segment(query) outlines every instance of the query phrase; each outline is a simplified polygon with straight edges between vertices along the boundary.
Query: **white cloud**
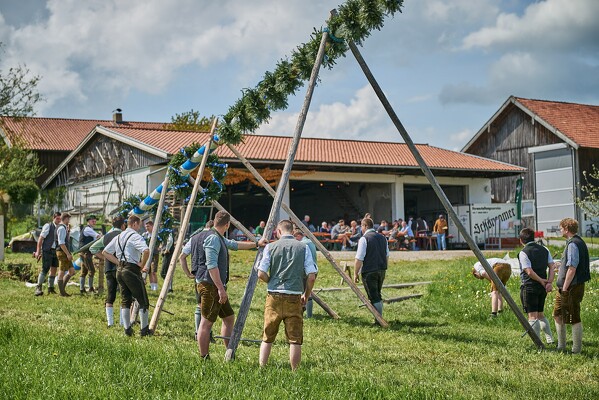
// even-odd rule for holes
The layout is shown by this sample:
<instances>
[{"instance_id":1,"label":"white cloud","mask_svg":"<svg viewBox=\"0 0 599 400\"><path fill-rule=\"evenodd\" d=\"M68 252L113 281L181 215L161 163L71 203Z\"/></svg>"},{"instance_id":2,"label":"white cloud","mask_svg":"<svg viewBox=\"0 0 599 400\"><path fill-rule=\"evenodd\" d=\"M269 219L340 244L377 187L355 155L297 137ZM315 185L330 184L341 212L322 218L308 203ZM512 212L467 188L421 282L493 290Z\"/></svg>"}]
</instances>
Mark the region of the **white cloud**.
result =
<instances>
[{"instance_id":1,"label":"white cloud","mask_svg":"<svg viewBox=\"0 0 599 400\"><path fill-rule=\"evenodd\" d=\"M599 46L597 39L599 35L599 25L596 20L599 15L599 0L547 0L532 4L527 8L522 16L511 13L503 13L499 14L494 26L485 27L466 36L463 41L463 48L468 49L475 48L514 47L520 49L569 49L572 45L576 48L588 45L595 47Z\"/></svg>"},{"instance_id":2,"label":"white cloud","mask_svg":"<svg viewBox=\"0 0 599 400\"><path fill-rule=\"evenodd\" d=\"M152 94L162 92L175 77L179 68L194 64L205 67L231 60L242 63L250 71L259 60L271 61L281 57L299 43L307 39L313 25L321 26L334 2L311 1L308 8L305 1L274 2L266 0L242 2L231 0L222 1L170 0L119 1L93 0L83 2L74 0L49 0L46 5L49 11L49 19L32 21L29 25L11 27L0 20L0 39L7 43L7 54L2 60L4 65L26 64L34 73L43 76L39 88L48 100L47 107L58 100L69 97L75 100L101 91L110 92L119 91L125 95L130 89Z\"/></svg>"},{"instance_id":3,"label":"white cloud","mask_svg":"<svg viewBox=\"0 0 599 400\"><path fill-rule=\"evenodd\" d=\"M398 135L389 118L378 99L369 85L359 89L348 102L336 102L329 104L322 104L315 110L309 112L305 123L303 136L310 137L317 137L383 141L398 141ZM280 112L275 114L269 124L263 125L257 133L269 135L291 135L294 131L299 113Z\"/></svg>"}]
</instances>

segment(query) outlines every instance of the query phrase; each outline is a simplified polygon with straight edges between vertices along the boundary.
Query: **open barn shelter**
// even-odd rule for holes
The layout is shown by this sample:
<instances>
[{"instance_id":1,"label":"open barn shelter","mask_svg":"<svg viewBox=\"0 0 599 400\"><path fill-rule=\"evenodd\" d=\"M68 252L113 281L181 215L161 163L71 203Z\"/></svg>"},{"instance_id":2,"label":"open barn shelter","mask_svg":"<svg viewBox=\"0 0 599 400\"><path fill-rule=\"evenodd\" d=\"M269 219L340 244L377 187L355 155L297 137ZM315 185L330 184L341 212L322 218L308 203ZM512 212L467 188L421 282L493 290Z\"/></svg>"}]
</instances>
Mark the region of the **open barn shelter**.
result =
<instances>
[{"instance_id":1,"label":"open barn shelter","mask_svg":"<svg viewBox=\"0 0 599 400\"><path fill-rule=\"evenodd\" d=\"M313 223L342 217L353 219L368 211L378 220L417 215L432 220L443 208L405 144L397 143L328 139L304 138L300 143L289 186L284 195L285 200L297 213L311 215ZM163 181L169 159L187 145L207 141L208 133L154 129L140 129L98 125L92 129L75 150L67 156L41 186L45 189L65 187L64 209L93 209L105 214L118 207L123 199L132 194L147 193ZM516 166L419 143L419 149L435 173L452 203L459 204L491 202L489 187L492 178L520 175L525 169ZM234 215L247 226L254 226L267 217L272 201L229 149L223 145L216 152L221 161L228 164L228 176L225 182L226 188L220 201ZM238 149L261 173L273 188L279 179L291 138L283 136L248 135Z\"/></svg>"}]
</instances>

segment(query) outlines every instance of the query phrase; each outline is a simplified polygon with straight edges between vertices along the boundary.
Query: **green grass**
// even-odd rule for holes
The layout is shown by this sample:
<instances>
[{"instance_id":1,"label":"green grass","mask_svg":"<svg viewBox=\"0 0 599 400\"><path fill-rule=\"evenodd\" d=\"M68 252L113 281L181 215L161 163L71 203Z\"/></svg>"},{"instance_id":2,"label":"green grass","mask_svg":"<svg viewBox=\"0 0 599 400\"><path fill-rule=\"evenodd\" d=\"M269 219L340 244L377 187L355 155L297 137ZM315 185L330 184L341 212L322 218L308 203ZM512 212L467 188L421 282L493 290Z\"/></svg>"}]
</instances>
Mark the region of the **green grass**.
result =
<instances>
[{"instance_id":1,"label":"green grass","mask_svg":"<svg viewBox=\"0 0 599 400\"><path fill-rule=\"evenodd\" d=\"M288 369L288 352L282 329L272 352L270 366L258 369L258 345L240 345L234 363L225 363L223 345L211 345L212 361L201 362L193 336L194 295L192 285L178 269L175 279L175 293L166 300L165 308L176 315L161 314L157 334L150 338L139 338L139 325L133 338L125 337L120 328L106 329L103 299L96 296L62 298L54 296L33 297L33 290L22 283L5 277L0 282L0 399L9 399L206 398L225 399L265 398L270 399L305 398L309 399L418 398L523 398L533 395L538 398L597 398L599 394L599 287L596 273L587 288L582 310L585 327L582 355L574 356L550 351L538 352L528 337L520 338L523 330L510 310L496 319L488 319L490 303L487 284L469 276L475 258L445 261L395 262L389 268L386 283L434 280L434 284L399 290L390 288L383 293L388 298L410 293L426 293L423 298L384 306L384 315L390 324L389 330L371 327L372 317L351 291L321 292L321 296L342 318L333 321L315 304L315 318L305 321L305 340L302 365L295 374ZM255 252L241 251L232 254L232 280L228 289L236 313ZM247 338L260 339L265 287L261 282L257 288L243 335ZM339 286L340 278L323 260L316 288ZM518 303L519 281L513 278L508 282L508 288ZM29 256L9 254L7 262L30 262ZM553 298L550 294L545 312L551 314ZM150 291L150 301L154 305L158 293Z\"/></svg>"}]
</instances>

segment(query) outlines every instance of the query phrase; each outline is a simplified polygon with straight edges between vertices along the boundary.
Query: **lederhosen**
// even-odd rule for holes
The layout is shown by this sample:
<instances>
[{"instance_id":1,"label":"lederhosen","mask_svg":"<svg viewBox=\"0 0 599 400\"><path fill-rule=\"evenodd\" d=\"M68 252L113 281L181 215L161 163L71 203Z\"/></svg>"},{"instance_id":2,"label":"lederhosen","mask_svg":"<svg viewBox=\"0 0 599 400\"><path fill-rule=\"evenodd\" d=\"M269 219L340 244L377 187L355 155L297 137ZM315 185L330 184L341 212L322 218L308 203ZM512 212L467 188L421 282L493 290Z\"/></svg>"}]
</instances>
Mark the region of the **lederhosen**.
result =
<instances>
[{"instance_id":1,"label":"lederhosen","mask_svg":"<svg viewBox=\"0 0 599 400\"><path fill-rule=\"evenodd\" d=\"M87 277L88 271L90 276L95 276L95 268L93 262L93 254L88 250L81 254L84 262L82 267L81 274L81 278ZM80 248L94 241L94 237L85 235L85 229L81 230L81 235L82 239Z\"/></svg>"},{"instance_id":2,"label":"lederhosen","mask_svg":"<svg viewBox=\"0 0 599 400\"><path fill-rule=\"evenodd\" d=\"M58 230L61 226L65 228L66 235L65 236L65 241L64 245L69 249L70 236L70 232L68 228L65 224L61 224L56 227L55 237L56 235L56 252L59 263L59 267L61 271L65 272L70 270L73 266L73 261L68 259L67 255L62 249L58 243Z\"/></svg>"},{"instance_id":3,"label":"lederhosen","mask_svg":"<svg viewBox=\"0 0 599 400\"><path fill-rule=\"evenodd\" d=\"M149 307L149 301L143 279L142 280L141 270L137 264L127 261L125 255L125 251L127 243L132 236L137 233L133 232L125 239L125 243L121 246L120 239L120 234L117 239L117 243L121 253L117 270L117 280L120 286L121 295L122 299L121 308L130 308L134 298L137 300L142 310L147 310Z\"/></svg>"},{"instance_id":4,"label":"lederhosen","mask_svg":"<svg viewBox=\"0 0 599 400\"><path fill-rule=\"evenodd\" d=\"M109 304L113 304L116 298L116 294L118 286L116 275L116 270L117 266L108 260L106 258L104 261L104 265L107 287L106 299L105 302ZM103 241L104 247L108 245L114 237L120 235L121 231L113 231L114 233L110 232L104 236Z\"/></svg>"}]
</instances>

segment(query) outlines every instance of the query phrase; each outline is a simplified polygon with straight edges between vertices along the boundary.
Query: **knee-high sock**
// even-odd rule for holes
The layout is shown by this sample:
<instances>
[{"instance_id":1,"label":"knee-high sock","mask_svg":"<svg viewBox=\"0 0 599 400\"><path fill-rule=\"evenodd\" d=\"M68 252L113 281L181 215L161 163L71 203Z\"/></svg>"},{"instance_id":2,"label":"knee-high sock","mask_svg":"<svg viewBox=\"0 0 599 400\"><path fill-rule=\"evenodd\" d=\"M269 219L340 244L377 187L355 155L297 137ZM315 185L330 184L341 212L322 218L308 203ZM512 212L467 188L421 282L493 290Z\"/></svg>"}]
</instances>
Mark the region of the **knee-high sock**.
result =
<instances>
[{"instance_id":1,"label":"knee-high sock","mask_svg":"<svg viewBox=\"0 0 599 400\"><path fill-rule=\"evenodd\" d=\"M565 350L566 344L566 325L564 324L558 324L557 322L555 323L556 329L558 342L557 349L562 351Z\"/></svg>"},{"instance_id":2,"label":"knee-high sock","mask_svg":"<svg viewBox=\"0 0 599 400\"><path fill-rule=\"evenodd\" d=\"M381 302L373 303L373 305L376 309L381 315L382 317L383 313L383 305L382 300Z\"/></svg>"},{"instance_id":3,"label":"knee-high sock","mask_svg":"<svg viewBox=\"0 0 599 400\"><path fill-rule=\"evenodd\" d=\"M195 326L195 330L196 336L198 332L201 319L201 309L199 305L197 305L195 310L194 317Z\"/></svg>"},{"instance_id":4,"label":"knee-high sock","mask_svg":"<svg viewBox=\"0 0 599 400\"><path fill-rule=\"evenodd\" d=\"M51 275L48 278L48 287L50 288L54 288L54 285L56 277Z\"/></svg>"},{"instance_id":5,"label":"knee-high sock","mask_svg":"<svg viewBox=\"0 0 599 400\"><path fill-rule=\"evenodd\" d=\"M106 310L107 324L109 327L114 325L114 320L113 307L111 306L106 306Z\"/></svg>"},{"instance_id":6,"label":"knee-high sock","mask_svg":"<svg viewBox=\"0 0 599 400\"><path fill-rule=\"evenodd\" d=\"M80 277L79 281L80 289L81 290L85 290L85 279L84 277Z\"/></svg>"},{"instance_id":7,"label":"knee-high sock","mask_svg":"<svg viewBox=\"0 0 599 400\"><path fill-rule=\"evenodd\" d=\"M124 329L128 329L131 325L130 318L130 310L127 308L121 308L120 312L121 316L121 320L123 321L123 325Z\"/></svg>"},{"instance_id":8,"label":"knee-high sock","mask_svg":"<svg viewBox=\"0 0 599 400\"><path fill-rule=\"evenodd\" d=\"M532 328L539 338L541 337L541 327L539 322L541 322L538 320L528 320L528 321Z\"/></svg>"},{"instance_id":9,"label":"knee-high sock","mask_svg":"<svg viewBox=\"0 0 599 400\"><path fill-rule=\"evenodd\" d=\"M143 329L147 327L148 325L149 314L148 309L141 309L141 307L139 311L140 321L140 325L141 329Z\"/></svg>"},{"instance_id":10,"label":"knee-high sock","mask_svg":"<svg viewBox=\"0 0 599 400\"><path fill-rule=\"evenodd\" d=\"M38 277L38 286L42 286L46 278L46 273L42 272L41 272Z\"/></svg>"},{"instance_id":11,"label":"knee-high sock","mask_svg":"<svg viewBox=\"0 0 599 400\"><path fill-rule=\"evenodd\" d=\"M64 276L63 275L63 279L65 287L69 280L70 280L71 276L69 273L70 272L66 272Z\"/></svg>"},{"instance_id":12,"label":"knee-high sock","mask_svg":"<svg viewBox=\"0 0 599 400\"><path fill-rule=\"evenodd\" d=\"M306 318L312 318L313 314L313 301L312 297L310 297L307 302L306 305Z\"/></svg>"},{"instance_id":13,"label":"knee-high sock","mask_svg":"<svg viewBox=\"0 0 599 400\"><path fill-rule=\"evenodd\" d=\"M581 352L582 344L583 329L582 322L575 324L572 325L572 337L573 341L572 352L573 354L577 354Z\"/></svg>"},{"instance_id":14,"label":"knee-high sock","mask_svg":"<svg viewBox=\"0 0 599 400\"><path fill-rule=\"evenodd\" d=\"M549 344L554 342L554 340L551 329L550 324L546 317L542 317L544 318L538 320L540 324L540 326L542 330L545 334L546 342Z\"/></svg>"},{"instance_id":15,"label":"knee-high sock","mask_svg":"<svg viewBox=\"0 0 599 400\"><path fill-rule=\"evenodd\" d=\"M88 284L90 289L94 287L93 286L94 276L90 276L92 275L88 276Z\"/></svg>"}]
</instances>

